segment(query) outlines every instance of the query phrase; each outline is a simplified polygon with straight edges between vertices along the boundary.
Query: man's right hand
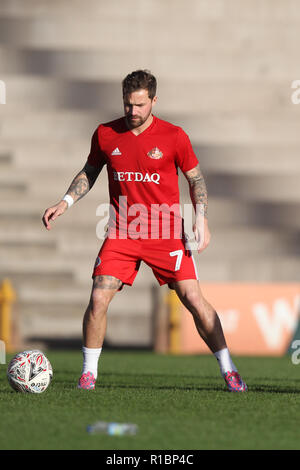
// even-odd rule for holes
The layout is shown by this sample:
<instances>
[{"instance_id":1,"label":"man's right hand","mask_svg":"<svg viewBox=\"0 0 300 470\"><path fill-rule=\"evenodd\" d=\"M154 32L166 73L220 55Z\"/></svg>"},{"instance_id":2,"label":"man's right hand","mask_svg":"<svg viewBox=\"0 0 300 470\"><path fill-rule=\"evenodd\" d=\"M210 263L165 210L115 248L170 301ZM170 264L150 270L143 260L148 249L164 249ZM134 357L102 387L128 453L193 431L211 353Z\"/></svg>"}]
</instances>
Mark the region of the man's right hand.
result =
<instances>
[{"instance_id":1,"label":"man's right hand","mask_svg":"<svg viewBox=\"0 0 300 470\"><path fill-rule=\"evenodd\" d=\"M49 222L55 220L56 218L64 213L68 207L68 205L66 201L63 200L54 206L47 209L46 210L42 218L43 223L46 229L49 230L51 229L51 226Z\"/></svg>"}]
</instances>

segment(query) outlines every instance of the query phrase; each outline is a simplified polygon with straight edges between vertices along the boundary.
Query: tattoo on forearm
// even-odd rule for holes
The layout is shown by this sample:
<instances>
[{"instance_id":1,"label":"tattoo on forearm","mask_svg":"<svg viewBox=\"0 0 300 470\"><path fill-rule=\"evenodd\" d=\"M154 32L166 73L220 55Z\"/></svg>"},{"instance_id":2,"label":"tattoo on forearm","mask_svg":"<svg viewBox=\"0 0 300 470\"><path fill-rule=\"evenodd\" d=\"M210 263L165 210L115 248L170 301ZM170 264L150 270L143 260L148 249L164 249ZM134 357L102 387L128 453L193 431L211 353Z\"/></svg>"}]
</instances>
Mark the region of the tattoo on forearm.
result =
<instances>
[{"instance_id":1,"label":"tattoo on forearm","mask_svg":"<svg viewBox=\"0 0 300 470\"><path fill-rule=\"evenodd\" d=\"M118 289L122 286L122 281L112 276L108 275L97 275L99 276L95 276L93 286L94 290L95 288L104 289Z\"/></svg>"},{"instance_id":2,"label":"tattoo on forearm","mask_svg":"<svg viewBox=\"0 0 300 470\"><path fill-rule=\"evenodd\" d=\"M189 183L190 187L190 193L191 199L196 210L196 206L198 215L203 215L207 218L208 208L208 203L207 190L204 178L201 172L199 164L195 168L185 173L185 175Z\"/></svg>"},{"instance_id":3,"label":"tattoo on forearm","mask_svg":"<svg viewBox=\"0 0 300 470\"><path fill-rule=\"evenodd\" d=\"M71 196L72 196L75 202L77 201L87 194L94 184L101 170L100 169L96 169L86 164L85 166L76 176L72 182L67 192Z\"/></svg>"},{"instance_id":4,"label":"tattoo on forearm","mask_svg":"<svg viewBox=\"0 0 300 470\"><path fill-rule=\"evenodd\" d=\"M89 190L89 183L85 172L81 171L74 179L71 184L66 194L70 194L73 198L75 202L76 201L82 198Z\"/></svg>"}]
</instances>

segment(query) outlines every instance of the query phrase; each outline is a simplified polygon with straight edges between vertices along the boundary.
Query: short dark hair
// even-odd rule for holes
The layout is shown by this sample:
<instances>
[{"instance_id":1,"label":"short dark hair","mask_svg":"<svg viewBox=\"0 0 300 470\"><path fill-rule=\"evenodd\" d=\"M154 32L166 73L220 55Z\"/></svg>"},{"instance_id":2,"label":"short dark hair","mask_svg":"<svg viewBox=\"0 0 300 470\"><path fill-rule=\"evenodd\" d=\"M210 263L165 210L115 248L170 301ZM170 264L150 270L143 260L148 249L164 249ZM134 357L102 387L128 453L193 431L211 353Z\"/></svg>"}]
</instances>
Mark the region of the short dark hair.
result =
<instances>
[{"instance_id":1,"label":"short dark hair","mask_svg":"<svg viewBox=\"0 0 300 470\"><path fill-rule=\"evenodd\" d=\"M156 79L149 70L136 70L129 74L123 79L122 84L123 98L129 95L133 92L142 89L148 89L148 95L151 100L156 96L157 83Z\"/></svg>"}]
</instances>

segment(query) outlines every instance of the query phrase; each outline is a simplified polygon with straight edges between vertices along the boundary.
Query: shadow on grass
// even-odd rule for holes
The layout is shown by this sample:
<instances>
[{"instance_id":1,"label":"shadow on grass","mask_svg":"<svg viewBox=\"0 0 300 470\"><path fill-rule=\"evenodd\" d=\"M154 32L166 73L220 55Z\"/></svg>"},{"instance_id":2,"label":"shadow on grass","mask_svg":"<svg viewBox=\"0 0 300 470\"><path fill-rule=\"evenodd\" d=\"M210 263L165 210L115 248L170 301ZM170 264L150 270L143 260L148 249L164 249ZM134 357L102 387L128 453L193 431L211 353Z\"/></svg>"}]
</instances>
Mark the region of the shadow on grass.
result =
<instances>
[{"instance_id":1,"label":"shadow on grass","mask_svg":"<svg viewBox=\"0 0 300 470\"><path fill-rule=\"evenodd\" d=\"M152 390L167 390L200 391L222 391L222 379L220 376L220 385L216 384L218 377L206 376L191 376L158 374L122 373L102 373L98 379L98 386L95 387L99 389L124 389L143 390L147 389ZM55 383L63 385L73 388L76 386L75 382L67 379L60 374L60 377L56 377ZM211 385L205 384L201 385L195 384L180 384L180 382L189 380L191 382L206 380L216 383ZM165 379L169 384L165 385L161 384L161 379ZM136 379L135 383L130 383L132 378ZM170 382L178 382L171 385Z\"/></svg>"},{"instance_id":2,"label":"shadow on grass","mask_svg":"<svg viewBox=\"0 0 300 470\"><path fill-rule=\"evenodd\" d=\"M218 392L227 391L225 384L222 382L222 378L217 374L213 376L203 375L160 374L142 373L129 373L105 372L100 374L98 385L95 390L129 389L128 390L147 390L186 391L200 391L198 392L211 391ZM251 382L247 382L248 388L248 392L252 393L293 394L300 394L300 384L298 389L295 385L287 386L283 386L276 384L283 379L264 377L252 378ZM51 388L56 385L63 386L63 391L77 390L77 380L67 378L62 371L54 378ZM0 394L15 394L16 392L7 388L1 383ZM134 377L137 383L129 383ZM168 384L161 384L161 379L165 380ZM194 382L191 384L181 383L185 381ZM299 382L300 379L293 379L292 382Z\"/></svg>"},{"instance_id":3,"label":"shadow on grass","mask_svg":"<svg viewBox=\"0 0 300 470\"><path fill-rule=\"evenodd\" d=\"M101 384L101 389L124 389L143 390L147 389L152 390L158 390L179 391L177 390L186 391L222 391L222 387L214 386L180 386L176 385L172 386L164 386L152 384L150 385L143 384L145 385L117 384Z\"/></svg>"},{"instance_id":4,"label":"shadow on grass","mask_svg":"<svg viewBox=\"0 0 300 470\"><path fill-rule=\"evenodd\" d=\"M216 391L218 392L223 391L227 391L225 384L215 385L209 385L205 384L201 385L156 385L155 383L147 384L140 384L140 385L113 383L109 384L105 383L106 384L101 384L101 388L110 389L114 388L127 389L143 389L168 390L197 391ZM253 384L248 385L248 392L263 393L291 394L300 394L300 388L290 387L283 387L275 385Z\"/></svg>"},{"instance_id":5,"label":"shadow on grass","mask_svg":"<svg viewBox=\"0 0 300 470\"><path fill-rule=\"evenodd\" d=\"M270 393L285 394L300 394L300 386L299 389L294 387L282 387L275 385L252 384L251 384L252 385L248 386L250 392Z\"/></svg>"},{"instance_id":6,"label":"shadow on grass","mask_svg":"<svg viewBox=\"0 0 300 470\"><path fill-rule=\"evenodd\" d=\"M107 383L96 386L96 390L115 390L119 389L128 390L148 390L183 391L195 391L202 392L206 391L211 392L228 392L225 385L213 386L202 385L198 386L182 386L178 385L170 386L157 385L153 384L149 385L145 384L135 385L131 384ZM257 393L280 394L291 394L300 395L300 389L281 387L269 385L251 385L248 388L247 394ZM73 390L77 390L77 384L73 381L65 381L57 381L57 383L64 384L64 390L68 392ZM0 389L0 395L9 395L11 396L16 395L16 392L5 387Z\"/></svg>"}]
</instances>

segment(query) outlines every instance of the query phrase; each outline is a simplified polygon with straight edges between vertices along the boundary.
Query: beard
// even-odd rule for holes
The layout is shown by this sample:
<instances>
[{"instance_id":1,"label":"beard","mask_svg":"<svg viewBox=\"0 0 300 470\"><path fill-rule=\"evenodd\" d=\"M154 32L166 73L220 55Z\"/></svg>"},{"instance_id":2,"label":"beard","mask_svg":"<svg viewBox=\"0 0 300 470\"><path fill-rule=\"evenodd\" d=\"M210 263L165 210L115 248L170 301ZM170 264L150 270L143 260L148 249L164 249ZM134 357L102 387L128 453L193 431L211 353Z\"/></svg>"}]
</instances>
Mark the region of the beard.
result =
<instances>
[{"instance_id":1,"label":"beard","mask_svg":"<svg viewBox=\"0 0 300 470\"><path fill-rule=\"evenodd\" d=\"M138 116L134 116L127 114L125 117L128 127L132 129L132 128L136 128L139 127L145 123L151 114L151 109L150 112L146 115L148 116L142 117Z\"/></svg>"}]
</instances>

